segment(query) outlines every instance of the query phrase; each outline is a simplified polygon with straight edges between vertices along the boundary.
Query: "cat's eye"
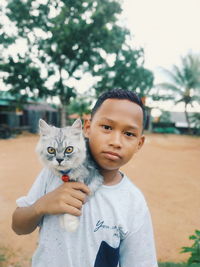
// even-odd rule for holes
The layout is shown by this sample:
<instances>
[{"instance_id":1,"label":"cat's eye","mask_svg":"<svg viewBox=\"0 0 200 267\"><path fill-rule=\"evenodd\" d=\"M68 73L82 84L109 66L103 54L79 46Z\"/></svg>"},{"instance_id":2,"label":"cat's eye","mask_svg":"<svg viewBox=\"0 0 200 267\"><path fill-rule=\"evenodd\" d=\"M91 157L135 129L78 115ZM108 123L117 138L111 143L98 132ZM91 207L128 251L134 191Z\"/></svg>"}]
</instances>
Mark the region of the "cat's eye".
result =
<instances>
[{"instance_id":1,"label":"cat's eye","mask_svg":"<svg viewBox=\"0 0 200 267\"><path fill-rule=\"evenodd\" d=\"M65 149L65 153L69 154L72 153L74 148L72 147L74 146L69 146Z\"/></svg>"},{"instance_id":2,"label":"cat's eye","mask_svg":"<svg viewBox=\"0 0 200 267\"><path fill-rule=\"evenodd\" d=\"M47 150L49 154L55 154L55 149L52 147L48 147Z\"/></svg>"}]
</instances>

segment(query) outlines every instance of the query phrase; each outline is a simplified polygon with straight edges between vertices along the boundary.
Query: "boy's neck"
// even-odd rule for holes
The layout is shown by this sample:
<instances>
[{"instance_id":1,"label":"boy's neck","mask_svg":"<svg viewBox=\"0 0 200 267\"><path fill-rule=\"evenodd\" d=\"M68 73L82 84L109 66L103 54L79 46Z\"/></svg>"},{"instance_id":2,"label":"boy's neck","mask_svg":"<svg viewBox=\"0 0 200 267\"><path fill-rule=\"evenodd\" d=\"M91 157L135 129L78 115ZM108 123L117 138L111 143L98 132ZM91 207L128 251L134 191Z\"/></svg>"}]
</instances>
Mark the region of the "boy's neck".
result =
<instances>
[{"instance_id":1,"label":"boy's neck","mask_svg":"<svg viewBox=\"0 0 200 267\"><path fill-rule=\"evenodd\" d=\"M117 184L122 180L122 176L120 172L118 171L120 170L101 170L101 172L100 170L101 174L104 178L104 185L108 185L108 186Z\"/></svg>"}]
</instances>

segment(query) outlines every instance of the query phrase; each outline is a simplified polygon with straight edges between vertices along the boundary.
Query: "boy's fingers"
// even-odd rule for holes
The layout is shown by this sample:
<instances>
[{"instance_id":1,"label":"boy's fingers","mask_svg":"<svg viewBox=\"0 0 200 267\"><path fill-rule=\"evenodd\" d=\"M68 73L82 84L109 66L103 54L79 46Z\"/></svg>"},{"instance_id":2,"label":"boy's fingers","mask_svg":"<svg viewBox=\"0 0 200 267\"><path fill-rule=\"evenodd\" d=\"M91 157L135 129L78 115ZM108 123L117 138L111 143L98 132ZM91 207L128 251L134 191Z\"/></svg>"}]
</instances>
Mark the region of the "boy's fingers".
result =
<instances>
[{"instance_id":1,"label":"boy's fingers","mask_svg":"<svg viewBox=\"0 0 200 267\"><path fill-rule=\"evenodd\" d=\"M84 193L86 194L90 194L90 190L88 186L83 183L79 182L71 182L72 188L79 190L80 190Z\"/></svg>"},{"instance_id":2,"label":"boy's fingers","mask_svg":"<svg viewBox=\"0 0 200 267\"><path fill-rule=\"evenodd\" d=\"M73 193L72 191L71 196L75 198L83 203L85 203L86 199L86 194L79 190L73 190Z\"/></svg>"},{"instance_id":3,"label":"boy's fingers","mask_svg":"<svg viewBox=\"0 0 200 267\"><path fill-rule=\"evenodd\" d=\"M68 206L66 210L66 213L68 213L75 216L81 216L81 211L78 209L72 206Z\"/></svg>"},{"instance_id":4,"label":"boy's fingers","mask_svg":"<svg viewBox=\"0 0 200 267\"><path fill-rule=\"evenodd\" d=\"M69 198L66 202L66 204L71 206L75 208L80 210L81 209L83 204L82 201L79 200L75 198Z\"/></svg>"}]
</instances>

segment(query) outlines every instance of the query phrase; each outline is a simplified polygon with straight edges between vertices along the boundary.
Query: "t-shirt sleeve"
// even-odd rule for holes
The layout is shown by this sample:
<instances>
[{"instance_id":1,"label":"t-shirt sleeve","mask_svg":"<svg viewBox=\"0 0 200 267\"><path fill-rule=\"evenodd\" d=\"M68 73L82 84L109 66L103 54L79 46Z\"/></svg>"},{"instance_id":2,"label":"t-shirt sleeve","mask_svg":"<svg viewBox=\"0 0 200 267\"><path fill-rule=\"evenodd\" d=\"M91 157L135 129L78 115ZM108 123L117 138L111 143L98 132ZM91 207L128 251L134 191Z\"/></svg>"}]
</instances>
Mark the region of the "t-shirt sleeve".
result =
<instances>
[{"instance_id":1,"label":"t-shirt sleeve","mask_svg":"<svg viewBox=\"0 0 200 267\"><path fill-rule=\"evenodd\" d=\"M47 169L43 169L38 176L33 184L31 188L26 196L23 196L17 199L16 202L18 207L26 207L31 205L35 203L36 201L37 200L45 194L46 188L46 182L49 175L49 173Z\"/></svg>"},{"instance_id":2,"label":"t-shirt sleeve","mask_svg":"<svg viewBox=\"0 0 200 267\"><path fill-rule=\"evenodd\" d=\"M154 240L151 218L148 208L143 219L143 223L140 228L136 231L131 233L131 231L124 240L121 241L120 248L120 267L158 267L156 256Z\"/></svg>"}]
</instances>

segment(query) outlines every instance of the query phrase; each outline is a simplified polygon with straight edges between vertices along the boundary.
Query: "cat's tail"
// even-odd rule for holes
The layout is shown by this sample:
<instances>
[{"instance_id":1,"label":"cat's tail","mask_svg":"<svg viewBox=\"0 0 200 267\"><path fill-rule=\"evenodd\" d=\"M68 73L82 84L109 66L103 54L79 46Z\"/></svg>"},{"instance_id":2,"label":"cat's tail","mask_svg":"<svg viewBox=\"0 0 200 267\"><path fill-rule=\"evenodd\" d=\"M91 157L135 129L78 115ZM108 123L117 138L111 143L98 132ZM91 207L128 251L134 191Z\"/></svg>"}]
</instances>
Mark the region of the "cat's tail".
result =
<instances>
[{"instance_id":1,"label":"cat's tail","mask_svg":"<svg viewBox=\"0 0 200 267\"><path fill-rule=\"evenodd\" d=\"M75 232L77 229L79 225L79 218L76 216L69 214L64 214L60 216L60 224L62 228L69 232Z\"/></svg>"}]
</instances>

